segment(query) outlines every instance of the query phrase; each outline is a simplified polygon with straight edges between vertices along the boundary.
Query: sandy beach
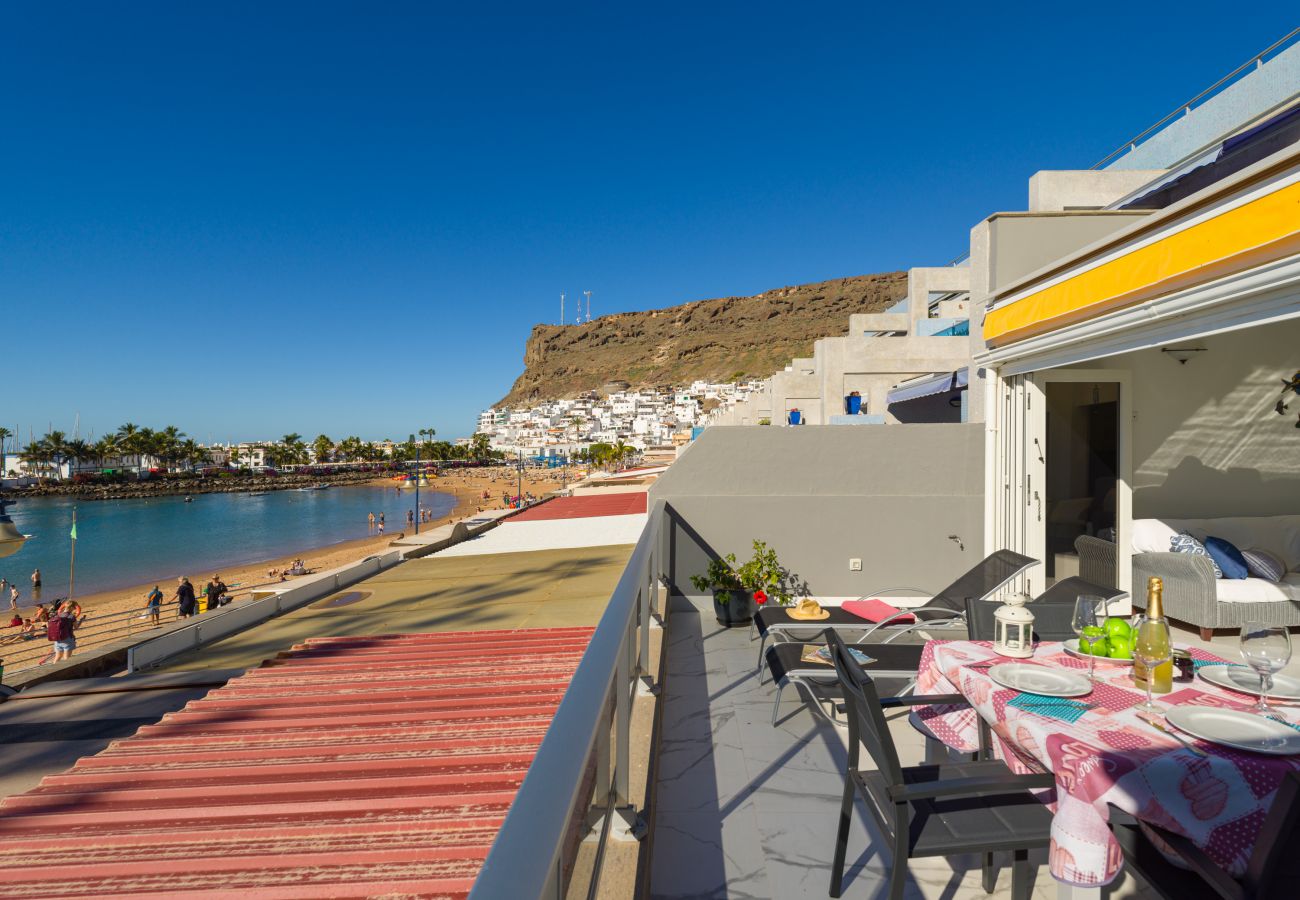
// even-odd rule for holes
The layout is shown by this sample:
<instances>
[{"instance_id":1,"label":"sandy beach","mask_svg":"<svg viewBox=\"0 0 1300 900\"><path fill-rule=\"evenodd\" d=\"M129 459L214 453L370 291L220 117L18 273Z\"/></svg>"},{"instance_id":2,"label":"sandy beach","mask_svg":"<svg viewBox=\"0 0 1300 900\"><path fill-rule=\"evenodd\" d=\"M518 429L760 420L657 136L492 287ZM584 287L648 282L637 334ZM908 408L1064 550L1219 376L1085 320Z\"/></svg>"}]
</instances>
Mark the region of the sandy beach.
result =
<instances>
[{"instance_id":1,"label":"sandy beach","mask_svg":"<svg viewBox=\"0 0 1300 900\"><path fill-rule=\"evenodd\" d=\"M172 597L180 574L188 575L199 595L212 574L219 574L237 601L249 597L252 591L281 583L279 577L268 574L286 569L295 558L302 558L310 572L344 565L381 551L404 533L400 528L406 523L391 522L385 535L370 534L356 539L314 548L305 547L291 554L228 568L216 573L204 570L157 573L155 580L143 580L132 587L76 596L77 601L94 617L144 608L146 596L156 583L169 601ZM470 517L485 509L503 508L502 494L515 494L519 484L517 472L510 466L488 468L449 470L427 489L456 497L456 505L449 514L421 525L421 530ZM563 477L561 470L526 470L523 477L523 491L538 496L561 486ZM35 607L25 601L21 610L24 616L32 616ZM394 483L387 479L373 481L376 486L390 486ZM366 531L366 523L360 523L359 530Z\"/></svg>"}]
</instances>

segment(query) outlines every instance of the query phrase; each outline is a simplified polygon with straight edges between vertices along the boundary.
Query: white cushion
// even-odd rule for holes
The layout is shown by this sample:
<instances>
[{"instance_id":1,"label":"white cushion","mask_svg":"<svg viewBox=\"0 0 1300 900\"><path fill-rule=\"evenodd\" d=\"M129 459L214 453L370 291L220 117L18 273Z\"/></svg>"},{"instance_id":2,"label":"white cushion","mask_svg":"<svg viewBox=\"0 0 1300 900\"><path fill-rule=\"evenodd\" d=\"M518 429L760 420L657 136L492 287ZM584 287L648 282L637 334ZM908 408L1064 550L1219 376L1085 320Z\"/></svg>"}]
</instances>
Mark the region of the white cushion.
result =
<instances>
[{"instance_id":1,"label":"white cushion","mask_svg":"<svg viewBox=\"0 0 1300 900\"><path fill-rule=\"evenodd\" d=\"M1244 579L1224 579L1215 581L1216 597L1220 602L1231 603L1253 603L1286 601L1290 600L1290 595L1278 585L1264 579L1251 577ZM1295 582L1300 585L1300 575Z\"/></svg>"},{"instance_id":2,"label":"white cushion","mask_svg":"<svg viewBox=\"0 0 1300 900\"><path fill-rule=\"evenodd\" d=\"M1261 517L1230 517L1206 519L1140 519L1133 522L1133 552L1167 552L1169 548L1168 538L1174 533L1186 531L1203 542L1209 535L1224 538L1239 548L1260 548L1272 552L1285 562L1289 570L1295 570L1300 564L1300 515Z\"/></svg>"},{"instance_id":3,"label":"white cushion","mask_svg":"<svg viewBox=\"0 0 1300 900\"><path fill-rule=\"evenodd\" d=\"M1157 519L1142 519L1133 521L1133 535L1132 548L1134 553L1153 552L1170 552L1170 539L1178 533L1174 528Z\"/></svg>"}]
</instances>

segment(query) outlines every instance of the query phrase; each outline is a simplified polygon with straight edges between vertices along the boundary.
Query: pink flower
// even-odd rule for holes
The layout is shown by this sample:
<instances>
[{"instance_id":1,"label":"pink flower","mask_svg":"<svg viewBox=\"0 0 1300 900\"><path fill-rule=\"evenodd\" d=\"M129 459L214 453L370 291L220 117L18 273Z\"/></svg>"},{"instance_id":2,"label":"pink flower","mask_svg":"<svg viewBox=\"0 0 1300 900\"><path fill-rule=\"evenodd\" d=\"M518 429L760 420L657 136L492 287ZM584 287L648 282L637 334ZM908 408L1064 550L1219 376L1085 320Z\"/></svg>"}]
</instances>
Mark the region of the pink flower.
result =
<instances>
[{"instance_id":1,"label":"pink flower","mask_svg":"<svg viewBox=\"0 0 1300 900\"><path fill-rule=\"evenodd\" d=\"M767 595L763 590L754 591L754 599L757 604L762 605L766 603L768 599Z\"/></svg>"}]
</instances>

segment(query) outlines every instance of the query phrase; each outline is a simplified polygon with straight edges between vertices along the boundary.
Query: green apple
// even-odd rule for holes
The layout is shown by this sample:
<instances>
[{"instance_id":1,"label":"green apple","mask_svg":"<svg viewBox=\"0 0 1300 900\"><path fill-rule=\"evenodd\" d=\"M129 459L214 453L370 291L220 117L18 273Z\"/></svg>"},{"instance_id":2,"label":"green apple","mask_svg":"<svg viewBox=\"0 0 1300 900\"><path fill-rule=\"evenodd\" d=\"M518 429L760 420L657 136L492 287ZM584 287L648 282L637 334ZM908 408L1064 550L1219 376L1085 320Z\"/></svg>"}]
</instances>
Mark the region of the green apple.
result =
<instances>
[{"instance_id":1,"label":"green apple","mask_svg":"<svg viewBox=\"0 0 1300 900\"><path fill-rule=\"evenodd\" d=\"M1114 659L1128 660L1133 658L1133 641L1131 637L1124 637L1112 636L1107 640L1108 646L1108 657Z\"/></svg>"},{"instance_id":2,"label":"green apple","mask_svg":"<svg viewBox=\"0 0 1300 900\"><path fill-rule=\"evenodd\" d=\"M1106 620L1104 627L1107 637L1112 638L1117 637L1131 639L1132 635L1132 629L1127 619L1118 617L1111 617Z\"/></svg>"},{"instance_id":3,"label":"green apple","mask_svg":"<svg viewBox=\"0 0 1300 900\"><path fill-rule=\"evenodd\" d=\"M1108 652L1108 641L1102 628L1097 626L1090 626L1083 629L1083 633L1078 643L1080 652L1086 655L1106 656Z\"/></svg>"}]
</instances>

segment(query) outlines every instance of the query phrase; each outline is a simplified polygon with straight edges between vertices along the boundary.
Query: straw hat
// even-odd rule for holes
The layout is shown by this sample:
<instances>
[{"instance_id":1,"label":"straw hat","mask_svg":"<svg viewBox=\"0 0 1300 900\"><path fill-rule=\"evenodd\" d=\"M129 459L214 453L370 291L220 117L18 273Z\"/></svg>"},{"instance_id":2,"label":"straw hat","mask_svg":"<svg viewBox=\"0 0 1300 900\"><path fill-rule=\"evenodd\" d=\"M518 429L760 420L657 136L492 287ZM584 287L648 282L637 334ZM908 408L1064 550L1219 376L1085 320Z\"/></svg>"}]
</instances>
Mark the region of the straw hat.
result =
<instances>
[{"instance_id":1,"label":"straw hat","mask_svg":"<svg viewBox=\"0 0 1300 900\"><path fill-rule=\"evenodd\" d=\"M789 617L793 619L809 621L817 621L829 618L831 612L821 607L813 598L804 598L794 607L786 609Z\"/></svg>"}]
</instances>

